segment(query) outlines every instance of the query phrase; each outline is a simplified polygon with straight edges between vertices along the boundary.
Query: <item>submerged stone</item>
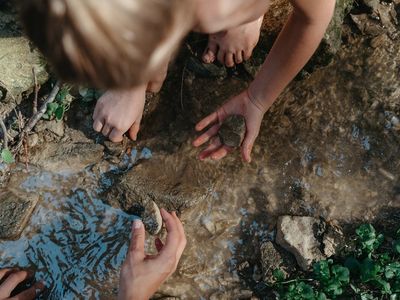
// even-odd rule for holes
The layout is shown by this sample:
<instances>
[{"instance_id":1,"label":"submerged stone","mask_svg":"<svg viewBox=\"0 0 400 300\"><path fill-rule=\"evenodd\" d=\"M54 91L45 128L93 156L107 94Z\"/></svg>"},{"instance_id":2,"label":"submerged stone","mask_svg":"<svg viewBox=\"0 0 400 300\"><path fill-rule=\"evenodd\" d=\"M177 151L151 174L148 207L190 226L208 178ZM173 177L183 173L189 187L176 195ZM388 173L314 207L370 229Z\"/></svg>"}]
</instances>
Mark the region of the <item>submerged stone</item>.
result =
<instances>
[{"instance_id":1,"label":"submerged stone","mask_svg":"<svg viewBox=\"0 0 400 300\"><path fill-rule=\"evenodd\" d=\"M117 207L131 214L137 215L143 219L146 229L150 234L154 234L159 231L161 224L158 208L163 208L169 211L180 211L193 206L206 198L208 194L207 183L199 174L205 174L199 171L199 163L189 159L184 161L181 157L175 156L166 156L143 161L118 179L106 196L107 201L112 205Z\"/></svg>"},{"instance_id":2,"label":"submerged stone","mask_svg":"<svg viewBox=\"0 0 400 300\"><path fill-rule=\"evenodd\" d=\"M240 115L232 115L225 120L222 125L218 133L222 143L227 146L232 147L240 147L242 143L245 136L246 131L246 127L245 118Z\"/></svg>"},{"instance_id":3,"label":"submerged stone","mask_svg":"<svg viewBox=\"0 0 400 300\"><path fill-rule=\"evenodd\" d=\"M13 239L17 238L21 233L25 227L38 201L39 196L34 194L26 194L20 195L13 191L6 190L0 193L0 239Z\"/></svg>"},{"instance_id":4,"label":"submerged stone","mask_svg":"<svg viewBox=\"0 0 400 300\"><path fill-rule=\"evenodd\" d=\"M78 173L84 170L84 168L100 161L103 156L104 148L102 145L89 143L73 143L65 145L58 143L46 143L42 148L33 150L29 158L29 163L39 166L48 171L57 173L58 172Z\"/></svg>"}]
</instances>

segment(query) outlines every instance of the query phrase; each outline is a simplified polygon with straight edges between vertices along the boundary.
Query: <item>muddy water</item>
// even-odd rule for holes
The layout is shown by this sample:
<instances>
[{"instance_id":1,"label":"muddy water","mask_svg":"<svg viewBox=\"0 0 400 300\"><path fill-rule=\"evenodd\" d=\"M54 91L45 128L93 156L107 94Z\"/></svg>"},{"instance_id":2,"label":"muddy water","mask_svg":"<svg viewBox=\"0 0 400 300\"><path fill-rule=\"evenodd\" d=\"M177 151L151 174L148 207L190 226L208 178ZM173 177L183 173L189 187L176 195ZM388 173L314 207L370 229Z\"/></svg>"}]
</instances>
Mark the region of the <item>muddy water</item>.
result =
<instances>
[{"instance_id":1,"label":"muddy water","mask_svg":"<svg viewBox=\"0 0 400 300\"><path fill-rule=\"evenodd\" d=\"M125 256L128 245L130 227L133 217L106 205L96 196L99 190L91 173L82 174L78 177L72 176L59 176L40 172L26 178L22 185L24 189L33 193L40 193L42 197L31 219L30 223L18 241L0 242L0 267L9 266L29 267L36 270L36 280L44 280L48 289L45 299L106 299L108 294L115 293L115 280ZM89 179L83 186L78 182L82 175Z\"/></svg>"}]
</instances>

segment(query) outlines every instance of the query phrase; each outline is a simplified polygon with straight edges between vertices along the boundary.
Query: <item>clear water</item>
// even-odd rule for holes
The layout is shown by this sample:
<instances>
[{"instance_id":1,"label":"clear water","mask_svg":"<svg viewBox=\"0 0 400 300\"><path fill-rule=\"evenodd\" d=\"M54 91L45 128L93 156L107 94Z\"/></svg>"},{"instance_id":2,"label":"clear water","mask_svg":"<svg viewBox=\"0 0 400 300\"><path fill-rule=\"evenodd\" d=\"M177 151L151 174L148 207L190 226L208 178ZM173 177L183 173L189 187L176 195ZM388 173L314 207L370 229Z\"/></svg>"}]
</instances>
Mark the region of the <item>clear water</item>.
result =
<instances>
[{"instance_id":1,"label":"clear water","mask_svg":"<svg viewBox=\"0 0 400 300\"><path fill-rule=\"evenodd\" d=\"M105 293L114 294L120 267L125 257L129 241L130 227L134 217L126 214L103 203L97 196L99 190L93 185L89 191L86 187L78 189L70 189L68 194L68 186L76 186L77 177L53 177L48 173L30 176L24 184L24 188L33 192L48 187L64 186L64 190L56 190L43 192L41 199L36 208L29 224L25 229L20 239L13 241L0 241L0 267L13 266L26 267L36 270L36 280L43 280L48 288L46 294L41 297L45 299L106 299Z\"/></svg>"}]
</instances>

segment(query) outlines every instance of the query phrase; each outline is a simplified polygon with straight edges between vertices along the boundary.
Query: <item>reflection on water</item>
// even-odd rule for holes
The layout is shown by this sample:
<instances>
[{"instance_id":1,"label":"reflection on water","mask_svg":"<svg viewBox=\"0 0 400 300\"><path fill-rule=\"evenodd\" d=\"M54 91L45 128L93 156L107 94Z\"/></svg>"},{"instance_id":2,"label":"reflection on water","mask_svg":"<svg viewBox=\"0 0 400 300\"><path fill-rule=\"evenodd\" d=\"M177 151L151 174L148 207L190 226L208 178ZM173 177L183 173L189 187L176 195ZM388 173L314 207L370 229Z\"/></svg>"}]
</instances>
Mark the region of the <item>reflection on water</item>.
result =
<instances>
[{"instance_id":1,"label":"reflection on water","mask_svg":"<svg viewBox=\"0 0 400 300\"><path fill-rule=\"evenodd\" d=\"M69 196L65 196L65 192L45 192L32 217L30 224L24 231L20 239L16 241L0 241L0 267L11 266L29 267L36 270L36 280L44 279L49 293L43 298L50 299L99 299L105 297L99 293L106 290L108 286L115 287L115 282L127 250L130 231L130 225L133 217L128 215L105 204L95 196L95 192L90 192L84 189L71 190ZM33 191L35 181L39 187L43 185L43 181L37 182L38 175L30 178L24 185ZM48 173L45 177L51 182ZM53 178L52 184L57 185ZM62 180L64 187L66 179ZM112 287L107 292L112 293Z\"/></svg>"}]
</instances>

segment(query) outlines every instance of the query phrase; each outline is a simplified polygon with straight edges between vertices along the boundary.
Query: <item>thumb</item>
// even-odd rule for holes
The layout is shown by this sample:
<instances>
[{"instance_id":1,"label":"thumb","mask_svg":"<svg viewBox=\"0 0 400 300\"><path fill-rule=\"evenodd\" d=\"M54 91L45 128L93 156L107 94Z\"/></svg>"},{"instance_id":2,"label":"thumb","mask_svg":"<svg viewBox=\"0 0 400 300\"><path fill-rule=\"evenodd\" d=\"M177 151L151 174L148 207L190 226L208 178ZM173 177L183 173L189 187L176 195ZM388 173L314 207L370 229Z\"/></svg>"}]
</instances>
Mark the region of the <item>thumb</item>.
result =
<instances>
[{"instance_id":1,"label":"thumb","mask_svg":"<svg viewBox=\"0 0 400 300\"><path fill-rule=\"evenodd\" d=\"M129 255L135 260L139 261L144 259L145 257L144 247L145 241L145 231L144 226L141 220L138 219L133 222L132 227L132 235L129 250Z\"/></svg>"},{"instance_id":2,"label":"thumb","mask_svg":"<svg viewBox=\"0 0 400 300\"><path fill-rule=\"evenodd\" d=\"M246 135L244 141L243 141L241 149L243 160L249 163L251 162L251 153L256 139L259 133L260 124L256 122L252 121L247 121L246 126Z\"/></svg>"}]
</instances>

